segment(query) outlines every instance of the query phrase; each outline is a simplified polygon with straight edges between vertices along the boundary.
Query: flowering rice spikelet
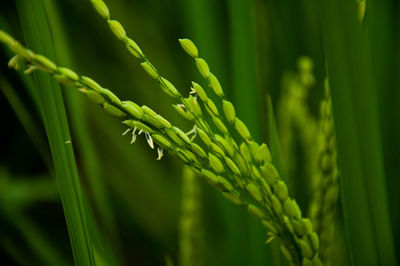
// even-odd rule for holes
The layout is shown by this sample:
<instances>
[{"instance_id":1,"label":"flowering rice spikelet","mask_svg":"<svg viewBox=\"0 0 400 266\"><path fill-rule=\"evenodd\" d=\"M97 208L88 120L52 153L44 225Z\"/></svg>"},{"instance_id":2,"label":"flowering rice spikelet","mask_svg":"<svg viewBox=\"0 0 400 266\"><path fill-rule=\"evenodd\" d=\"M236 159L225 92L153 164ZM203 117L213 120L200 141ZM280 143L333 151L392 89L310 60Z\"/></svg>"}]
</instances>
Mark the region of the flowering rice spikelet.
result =
<instances>
[{"instance_id":1,"label":"flowering rice spikelet","mask_svg":"<svg viewBox=\"0 0 400 266\"><path fill-rule=\"evenodd\" d=\"M0 30L0 41L7 45L24 60L26 64L48 73L61 82L79 89L107 112L119 118L123 118L123 124L129 128L123 134L132 133L132 144L139 135L143 134L151 149L157 147L158 159L163 156L163 148L179 158L194 171L201 174L204 179L230 201L245 208L250 213L260 219L271 235L280 240L282 251L292 264L301 265L304 259L319 262L319 239L313 228L307 225L295 200L290 197L286 186L271 160L268 147L264 144L255 143L245 123L236 116L234 106L225 99L221 84L211 71L206 61L199 57L197 47L186 39L181 40L182 47L193 58L198 69L222 104L224 110L219 110L217 106L197 83L193 83L193 89L200 99L193 97L184 98L172 83L162 76L150 62L136 43L131 41L122 25L116 20L110 18L109 12L103 1L93 1L92 3L97 11L107 22L111 30L125 45L129 49L134 51L133 55L139 58L145 71L158 82L161 89L174 99L180 102L174 107L193 123L194 129L187 133L172 124L149 107L145 106L139 107L135 102L123 101L110 90L104 88L92 79L77 74L69 69L59 67L49 60L28 50L16 42L12 37ZM234 129L243 138L239 147L231 133ZM215 134L207 121L212 121L223 135ZM194 143L198 135L203 143ZM295 226L300 227L301 234L296 233ZM202 107L207 112L202 112ZM204 119L207 115L209 120Z\"/></svg>"},{"instance_id":2,"label":"flowering rice spikelet","mask_svg":"<svg viewBox=\"0 0 400 266\"><path fill-rule=\"evenodd\" d=\"M195 58L199 56L198 50L194 43L191 40L187 39L179 39L179 41L182 47L191 57Z\"/></svg>"}]
</instances>

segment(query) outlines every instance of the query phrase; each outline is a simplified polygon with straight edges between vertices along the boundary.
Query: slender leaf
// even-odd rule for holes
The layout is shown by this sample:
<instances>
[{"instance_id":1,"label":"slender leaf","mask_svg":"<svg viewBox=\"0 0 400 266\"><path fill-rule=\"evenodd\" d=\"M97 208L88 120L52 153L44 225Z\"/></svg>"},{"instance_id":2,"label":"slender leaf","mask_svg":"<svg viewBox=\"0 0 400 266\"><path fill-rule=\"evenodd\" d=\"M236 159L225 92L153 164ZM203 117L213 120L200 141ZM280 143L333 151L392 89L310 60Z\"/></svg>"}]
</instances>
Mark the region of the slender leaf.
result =
<instances>
[{"instance_id":1,"label":"slender leaf","mask_svg":"<svg viewBox=\"0 0 400 266\"><path fill-rule=\"evenodd\" d=\"M261 127L261 116L262 112L260 107L262 99L258 83L256 57L256 45L254 16L254 1L249 1L233 0L228 2L230 26L232 72L232 91L234 102L239 117L244 120L251 131L254 138L259 142L262 136ZM248 265L263 265L270 264L270 259L266 247L260 244L266 239L265 230L258 222L250 218L248 221L249 241L249 251L247 261Z\"/></svg>"},{"instance_id":2,"label":"slender leaf","mask_svg":"<svg viewBox=\"0 0 400 266\"><path fill-rule=\"evenodd\" d=\"M395 265L395 256L391 228L388 211L386 188L386 180L383 165L377 99L376 95L378 88L371 65L371 52L368 37L357 17L356 1L322 1L321 8L324 48L326 56L332 91L332 101L337 133L339 168L341 172L340 183L347 244L351 265Z\"/></svg>"},{"instance_id":3,"label":"slender leaf","mask_svg":"<svg viewBox=\"0 0 400 266\"><path fill-rule=\"evenodd\" d=\"M59 85L47 75L40 73L34 73L33 77L40 99L43 111L43 115L45 126L49 141L54 163L55 173L58 183L72 248L74 260L76 265L95 265L92 246L87 227L81 189L70 136L61 90ZM30 47L54 60L54 51L48 26L42 2L37 1L17 0L17 6L26 41Z\"/></svg>"},{"instance_id":4,"label":"slender leaf","mask_svg":"<svg viewBox=\"0 0 400 266\"><path fill-rule=\"evenodd\" d=\"M109 194L106 188L104 177L95 147L92 139L89 133L90 131L87 120L85 104L89 103L75 91L65 88L64 93L66 99L68 112L75 141L75 146L81 156L82 166L88 181L88 188L94 200L93 209L99 212L100 221L95 221L91 218L96 228L103 224L106 226L102 236L95 237L101 242L96 245L104 245L105 241L100 239L109 239L106 250L102 250L102 254L108 253L112 250L117 253L119 253L121 246L119 242L115 221L109 200ZM54 45L56 59L61 65L75 68L70 51L69 42L64 30L62 18L60 17L58 4L53 0L43 0L45 10L48 19ZM111 254L107 254L107 260L115 260ZM107 261L111 264L115 264L115 262Z\"/></svg>"}]
</instances>

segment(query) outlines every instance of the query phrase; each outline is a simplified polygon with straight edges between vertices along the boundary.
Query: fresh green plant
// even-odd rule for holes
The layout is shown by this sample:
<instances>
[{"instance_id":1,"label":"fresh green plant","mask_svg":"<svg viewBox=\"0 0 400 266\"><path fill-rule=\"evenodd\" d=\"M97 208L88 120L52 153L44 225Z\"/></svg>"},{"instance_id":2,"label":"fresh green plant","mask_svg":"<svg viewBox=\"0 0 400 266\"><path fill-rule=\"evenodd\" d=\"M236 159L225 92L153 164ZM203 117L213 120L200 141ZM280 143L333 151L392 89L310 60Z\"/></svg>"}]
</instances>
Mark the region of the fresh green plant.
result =
<instances>
[{"instance_id":1,"label":"fresh green plant","mask_svg":"<svg viewBox=\"0 0 400 266\"><path fill-rule=\"evenodd\" d=\"M216 265L323 265L396 265L395 242L392 236L391 221L396 221L396 201L387 202L385 169L391 175L388 182L393 182L393 165L384 164L390 156L387 139L382 154L380 124L385 125L385 136L393 136L388 118L377 111L389 112L395 107L379 106L378 101L387 101L391 94L377 90L378 86L387 87L389 52L374 53L390 42L392 28L382 27L383 42L378 42L376 25L391 25L387 4L373 1L306 2L265 4L261 1L228 1L230 43L221 42L220 34L225 28L215 29L218 22L215 7L222 5L210 0L184 2L185 27L199 46L188 39L179 39L180 45L193 61L202 81L194 82L183 91L177 77L187 79L186 70L178 74L171 68L181 59L169 57L166 45L157 44L157 50L166 59L157 68L144 52L152 45L139 46L126 32L132 22L138 31L160 34L155 27L145 26L146 15L136 18L121 8L122 2L117 0L108 2L120 19L116 20L103 0L85 1L93 6L110 30L104 34L104 25L98 25L96 45L107 47L107 51L85 70L85 61L71 62L68 46L84 47L92 36L86 29L81 36L69 39L64 34L55 3L51 0L30 1L16 0L26 47L13 38L19 33L3 21L4 14L0 14L0 42L5 45L10 67L27 75L19 75L29 94L22 93L11 75L0 75L0 88L23 127L41 154L51 176L56 177L75 265L124 265L123 259L144 261L148 254L130 254L152 245L151 251L161 250L165 265L207 265L211 261ZM52 237L42 235L22 206L37 202L27 190L2 170L0 174L0 222L6 221L5 237L0 238L0 245L9 256L22 265L34 264L31 254L43 265L69 264L63 255L68 252L51 245ZM129 84L142 89L139 67L171 98L159 98L158 91L140 90L133 101L120 99L128 94L115 88ZM184 162L181 190L181 213L179 224L173 205L178 192L175 178L177 162ZM307 51L315 61L315 69L309 57L299 57L297 72L284 76L282 95L275 91L284 70L290 68L299 54L304 54L302 44L312 51ZM146 2L141 6L135 3L138 14L145 5L155 12L153 19L173 19L168 9L158 13L157 8ZM252 214L244 219L222 205L226 199L240 207L235 210ZM118 39L112 45L124 45L126 49L110 49L104 35L110 33ZM258 33L255 41L253 14L264 13L268 10L267 23L257 16ZM112 116L107 117L80 98L81 93ZM262 125L261 96L267 95L266 124ZM123 126L125 135L130 135L130 143L138 142L133 149L122 138L115 135ZM41 134L40 121L44 125L50 145L51 157ZM121 77L123 73L134 73L112 83L112 89L106 89L107 79ZM124 63L123 68L109 66L110 57ZM107 73L84 76L72 69ZM127 240L129 233L138 237L134 248ZM279 97L276 122L272 101ZM140 61L140 65L131 65L128 53ZM55 188L44 186L43 190L54 196ZM12 236L22 236L23 243L18 246ZM299 13L304 25L294 27ZM24 177L20 183L29 186L35 184ZM175 121L174 114L184 119L182 125ZM229 259L222 258L223 251L230 250ZM266 143L262 143L263 128L267 136ZM170 236L178 229L178 240ZM155 150L152 161L148 161L149 154ZM158 69L168 72L168 80ZM224 72L232 73L228 82ZM389 198L396 199L391 188ZM163 158L167 153L177 158ZM153 264L161 254L154 254ZM297 16L280 16L291 12ZM164 108L173 101L171 110ZM67 102L65 110L62 92ZM271 46L257 47L268 42ZM73 130L70 137L68 122ZM93 12L82 17L89 19ZM302 39L298 46L294 40ZM163 172L160 165L167 165ZM197 182L200 176L205 182Z\"/></svg>"},{"instance_id":2,"label":"fresh green plant","mask_svg":"<svg viewBox=\"0 0 400 266\"><path fill-rule=\"evenodd\" d=\"M111 29L118 38L126 43L127 47L134 55L143 59L142 66L148 74L159 82L162 89L169 95L182 103L175 106L176 110L189 120L194 121L195 126L192 132L198 134L204 145L203 148L194 142L194 138L190 139L188 135L146 106L139 107L136 103L129 101L122 101L111 91L102 87L91 78L77 75L74 71L63 67L59 67L42 55L38 55L22 46L4 31L0 32L0 40L8 46L17 55L10 60L9 65L18 70L27 65L25 72L29 74L36 70L47 72L62 84L77 88L94 102L101 105L105 111L116 117L127 119L122 122L129 128L124 133L132 132L132 138L131 142L135 142L137 135L144 134L150 147L154 149L154 142L159 145L157 159L161 159L165 149L179 156L186 164L206 178L209 183L221 191L223 195L234 203L247 208L250 213L261 219L264 225L270 232L272 236L282 241L281 249L287 258L295 264L308 263L321 264L318 253L319 245L318 235L313 231L311 220L303 218L300 210L295 201L289 197L287 187L281 179L275 167L270 163L271 156L266 144L259 145L253 140L249 131L244 123L236 117L233 105L225 99L222 88L215 76L211 73L205 60L198 57L198 51L195 45L188 39L180 40L182 47L190 56L194 57L198 70L208 81L215 94L221 98L225 119L237 132L244 141L240 145L236 144L224 122L219 110L200 85L193 83L192 93L197 94L215 125L224 136L213 133L212 129L203 117L203 113L197 98L191 96L184 98L171 83L160 75L155 68L148 60L135 42L127 37L125 31L119 22L109 19L109 11L97 1L95 6L102 16L107 19Z\"/></svg>"}]
</instances>

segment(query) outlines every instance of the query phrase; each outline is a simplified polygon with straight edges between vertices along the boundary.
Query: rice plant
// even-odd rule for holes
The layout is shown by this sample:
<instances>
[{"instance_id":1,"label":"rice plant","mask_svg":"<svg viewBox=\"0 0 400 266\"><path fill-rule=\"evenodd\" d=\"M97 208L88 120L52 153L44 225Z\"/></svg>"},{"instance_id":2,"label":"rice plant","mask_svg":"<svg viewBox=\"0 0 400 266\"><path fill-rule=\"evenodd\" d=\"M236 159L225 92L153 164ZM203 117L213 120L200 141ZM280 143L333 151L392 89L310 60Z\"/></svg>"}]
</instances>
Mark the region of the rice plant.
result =
<instances>
[{"instance_id":1,"label":"rice plant","mask_svg":"<svg viewBox=\"0 0 400 266\"><path fill-rule=\"evenodd\" d=\"M379 4L361 1L350 3L299 3L322 17L303 16L321 26L309 35L324 40L319 48L310 44L311 57L297 56L298 70L284 76L276 69L267 75L283 86L275 118L271 95L258 89L257 64L262 67L250 27L254 27L253 14L263 26L263 15L282 8L284 4L234 1L228 4L231 19L233 84L219 77L221 63L203 53L202 46L187 38L178 38L181 51L168 58L172 46L157 42L140 45L141 39L129 33L136 30L145 36L152 33L151 27L139 28L137 23L145 23L146 19L129 16L119 1L92 0L67 4L56 3L50 0L37 1L17 0L16 6L7 8L18 12L25 41L18 41L17 27L7 22L7 14L0 22L0 41L3 45L9 68L21 73L17 78L9 69L0 78L3 93L39 152L57 184L67 231L48 237L33 225L17 205L25 200L7 192L17 186L7 172L2 179L2 212L12 230L0 243L6 255L4 263L49 265L73 263L79 265L396 265L395 243L391 225L397 219L390 216L396 206L388 204L387 181L385 175L381 139L376 82L385 76L373 73L371 64L375 59L369 51L377 45L366 36L376 34L373 27ZM81 38L68 39L69 23L61 13L69 14L74 8L85 10L83 18L92 22L93 33L85 29ZM196 12L205 12L216 3L190 1L184 5L194 24L203 21ZM72 46L81 56L83 46L96 63L73 59ZM209 36L186 22L188 35ZM54 248L50 243L66 237L70 238ZM128 7L147 8L145 4L123 3ZM178 60L188 66L174 73ZM287 24L272 16L271 21L287 28ZM357 49L351 54L339 41ZM46 187L42 190L55 195L55 187ZM157 53L170 59L157 63ZM24 245L15 244L21 234L25 238ZM338 14L345 9L344 18L337 24ZM171 9L163 2L153 8ZM282 53L291 51L288 45L279 48ZM20 256L27 246L29 259ZM49 145L43 141L43 125ZM28 94L23 94L17 87L25 87ZM288 64L285 69L293 69L296 64ZM117 59L119 65L114 66L109 62ZM39 117L40 129L33 121ZM195 38L206 46L205 39ZM97 46L107 48L98 53ZM268 104L260 102L266 95ZM266 113L265 124L260 118ZM182 174L182 185L177 181ZM217 71L211 61L217 62ZM180 195L182 204L176 203ZM130 88L124 91L119 86Z\"/></svg>"}]
</instances>

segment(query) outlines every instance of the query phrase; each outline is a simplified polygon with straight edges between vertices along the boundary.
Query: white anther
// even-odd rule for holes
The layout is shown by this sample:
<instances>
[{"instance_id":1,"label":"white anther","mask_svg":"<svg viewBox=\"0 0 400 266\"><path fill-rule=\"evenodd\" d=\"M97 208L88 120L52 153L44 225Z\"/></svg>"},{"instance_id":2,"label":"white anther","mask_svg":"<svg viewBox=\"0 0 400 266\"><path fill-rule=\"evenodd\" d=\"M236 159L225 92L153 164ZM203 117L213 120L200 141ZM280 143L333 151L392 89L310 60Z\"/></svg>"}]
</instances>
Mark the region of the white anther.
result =
<instances>
[{"instance_id":1,"label":"white anther","mask_svg":"<svg viewBox=\"0 0 400 266\"><path fill-rule=\"evenodd\" d=\"M158 155L157 160L161 160L162 156L163 158L164 153L163 152L163 148L159 147L157 149Z\"/></svg>"},{"instance_id":2,"label":"white anther","mask_svg":"<svg viewBox=\"0 0 400 266\"><path fill-rule=\"evenodd\" d=\"M151 148L152 149L154 149L154 145L153 140L151 136L148 132L145 132L145 135L147 142Z\"/></svg>"},{"instance_id":3,"label":"white anther","mask_svg":"<svg viewBox=\"0 0 400 266\"><path fill-rule=\"evenodd\" d=\"M35 66L30 66L23 72L26 74L30 74L36 70L38 68Z\"/></svg>"},{"instance_id":4,"label":"white anther","mask_svg":"<svg viewBox=\"0 0 400 266\"><path fill-rule=\"evenodd\" d=\"M188 134L188 136L192 134L196 134L197 132L197 127L195 124L194 126L191 130L186 133L187 136Z\"/></svg>"},{"instance_id":5,"label":"white anther","mask_svg":"<svg viewBox=\"0 0 400 266\"><path fill-rule=\"evenodd\" d=\"M132 128L129 128L125 130L122 134L122 136L126 135L131 129Z\"/></svg>"},{"instance_id":6,"label":"white anther","mask_svg":"<svg viewBox=\"0 0 400 266\"><path fill-rule=\"evenodd\" d=\"M269 236L267 240L266 239L266 244L269 244L273 239L274 241L275 237L270 231L268 234Z\"/></svg>"},{"instance_id":7,"label":"white anther","mask_svg":"<svg viewBox=\"0 0 400 266\"><path fill-rule=\"evenodd\" d=\"M137 136L136 133L137 127L135 127L132 132L132 138L130 144L133 144L136 140Z\"/></svg>"}]
</instances>

